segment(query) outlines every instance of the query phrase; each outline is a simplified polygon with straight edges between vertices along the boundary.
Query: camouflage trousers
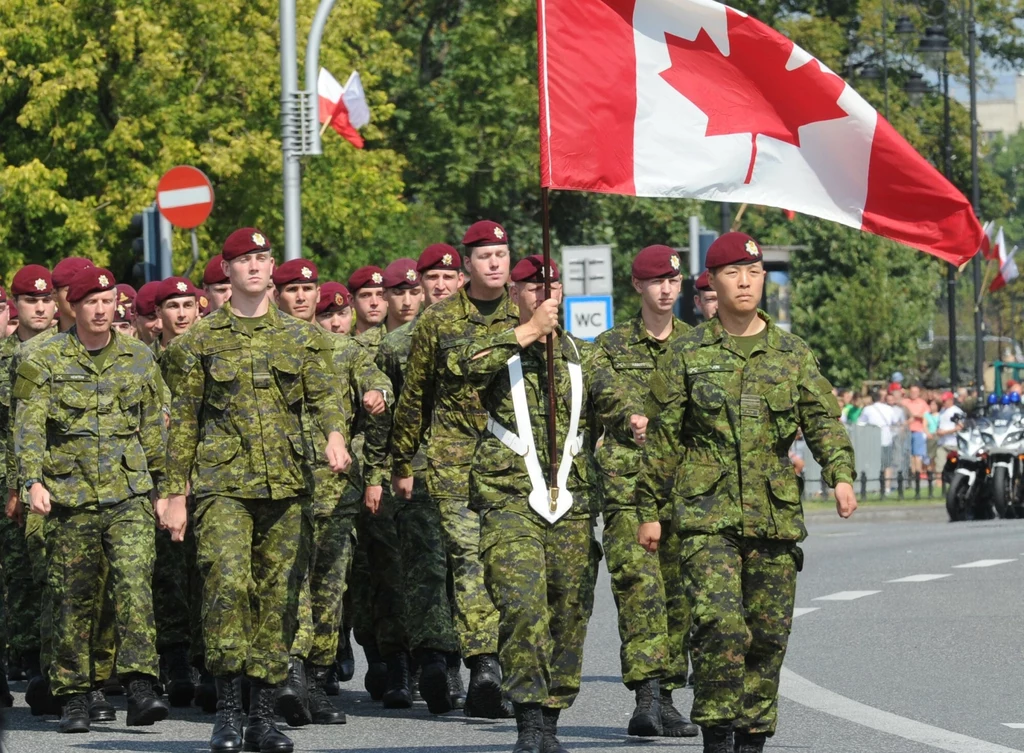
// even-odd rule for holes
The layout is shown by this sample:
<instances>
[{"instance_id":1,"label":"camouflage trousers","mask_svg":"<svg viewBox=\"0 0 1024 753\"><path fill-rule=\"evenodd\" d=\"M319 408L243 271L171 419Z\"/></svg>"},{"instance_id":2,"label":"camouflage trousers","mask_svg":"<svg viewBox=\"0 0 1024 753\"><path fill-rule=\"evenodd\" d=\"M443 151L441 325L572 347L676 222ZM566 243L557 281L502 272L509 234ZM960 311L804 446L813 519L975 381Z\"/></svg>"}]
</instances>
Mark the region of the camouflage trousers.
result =
<instances>
[{"instance_id":1,"label":"camouflage trousers","mask_svg":"<svg viewBox=\"0 0 1024 753\"><path fill-rule=\"evenodd\" d=\"M356 540L349 580L349 589L345 607L351 617L351 625L355 639L360 645L373 651L379 649L383 656L405 645L404 627L395 593L394 573L375 573L374 561L387 565L393 563L398 557L393 517L383 514L373 515L362 507L356 517Z\"/></svg>"},{"instance_id":2,"label":"camouflage trousers","mask_svg":"<svg viewBox=\"0 0 1024 753\"><path fill-rule=\"evenodd\" d=\"M467 498L440 497L435 500L439 508L445 545L454 582L454 619L463 657L468 661L472 656L497 653L499 621L497 610L485 582L480 543L481 529L479 515L469 508Z\"/></svg>"},{"instance_id":3,"label":"camouflage trousers","mask_svg":"<svg viewBox=\"0 0 1024 753\"><path fill-rule=\"evenodd\" d=\"M121 676L140 674L154 677L158 674L151 586L155 551L154 536L155 518L148 498L136 497L109 507L86 510L54 506L44 523L48 581L52 607L52 653L49 675L53 695L61 696L87 692L94 687L93 647L98 611L104 598L105 582L103 571L106 561L113 598L114 622L117 632L117 673Z\"/></svg>"},{"instance_id":4,"label":"camouflage trousers","mask_svg":"<svg viewBox=\"0 0 1024 753\"><path fill-rule=\"evenodd\" d=\"M314 516L313 547L308 576L303 583L299 604L299 628L290 654L317 666L329 666L335 662L343 616L343 602L355 541L355 515Z\"/></svg>"},{"instance_id":5,"label":"camouflage trousers","mask_svg":"<svg viewBox=\"0 0 1024 753\"><path fill-rule=\"evenodd\" d=\"M610 576L612 593L617 609L620 640L620 659L623 683L632 688L642 680L665 677L670 656L666 611L666 598L657 555L646 551L637 541L638 517L634 510L623 509L605 513L602 543Z\"/></svg>"},{"instance_id":6,"label":"camouflage trousers","mask_svg":"<svg viewBox=\"0 0 1024 753\"><path fill-rule=\"evenodd\" d=\"M47 555L44 528L45 517L29 513L27 506L23 511L25 516L25 528L24 532L33 584L40 594L39 631L41 666L45 668L50 662L52 654L52 603L47 574Z\"/></svg>"},{"instance_id":7,"label":"camouflage trousers","mask_svg":"<svg viewBox=\"0 0 1024 753\"><path fill-rule=\"evenodd\" d=\"M110 574L109 563L105 557L102 562L102 579L104 586L101 599L96 603L96 613L93 628L91 651L92 661L92 678L95 684L100 685L116 675L117 641L117 617L113 579Z\"/></svg>"},{"instance_id":8,"label":"camouflage trousers","mask_svg":"<svg viewBox=\"0 0 1024 753\"><path fill-rule=\"evenodd\" d=\"M156 640L158 652L162 652L168 648L176 645L189 644L191 633L190 569L189 565L188 542L174 543L168 530L157 530L155 535L156 549L153 584L153 595L156 626ZM194 535L189 534L192 544L194 551Z\"/></svg>"},{"instance_id":9,"label":"camouflage trousers","mask_svg":"<svg viewBox=\"0 0 1024 753\"><path fill-rule=\"evenodd\" d=\"M209 496L197 500L194 516L198 566L202 585L202 617L207 669L215 676L244 675L275 685L286 680L289 652L298 629L298 605L302 584L308 573L312 538L312 513L308 498L298 497L285 500L240 499L224 496Z\"/></svg>"},{"instance_id":10,"label":"camouflage trousers","mask_svg":"<svg viewBox=\"0 0 1024 753\"><path fill-rule=\"evenodd\" d=\"M661 683L662 687L671 690L684 688L688 681L690 634L692 625L690 605L687 596L680 568L681 560L679 549L681 540L679 535L671 532L671 522L662 521L663 536L658 551L662 580L665 590L669 655L665 673Z\"/></svg>"},{"instance_id":11,"label":"camouflage trousers","mask_svg":"<svg viewBox=\"0 0 1024 753\"><path fill-rule=\"evenodd\" d=\"M590 519L563 519L551 526L531 512L491 509L482 515L480 547L487 587L499 613L499 657L504 676L503 690L514 703L535 703L552 708L569 708L579 692L586 630L593 606L594 591L601 549L594 536L594 521Z\"/></svg>"},{"instance_id":12,"label":"camouflage trousers","mask_svg":"<svg viewBox=\"0 0 1024 753\"><path fill-rule=\"evenodd\" d=\"M741 538L728 535L686 535L680 540L679 549L682 575L693 616L692 652L695 674L695 695L691 718L702 727L734 723L737 729L773 735L776 726L779 678L791 628L800 550L793 542Z\"/></svg>"},{"instance_id":13,"label":"camouflage trousers","mask_svg":"<svg viewBox=\"0 0 1024 753\"><path fill-rule=\"evenodd\" d=\"M37 653L40 649L40 618L42 590L34 583L25 530L5 515L0 520L0 565L2 569L5 598L7 641L13 658Z\"/></svg>"}]
</instances>

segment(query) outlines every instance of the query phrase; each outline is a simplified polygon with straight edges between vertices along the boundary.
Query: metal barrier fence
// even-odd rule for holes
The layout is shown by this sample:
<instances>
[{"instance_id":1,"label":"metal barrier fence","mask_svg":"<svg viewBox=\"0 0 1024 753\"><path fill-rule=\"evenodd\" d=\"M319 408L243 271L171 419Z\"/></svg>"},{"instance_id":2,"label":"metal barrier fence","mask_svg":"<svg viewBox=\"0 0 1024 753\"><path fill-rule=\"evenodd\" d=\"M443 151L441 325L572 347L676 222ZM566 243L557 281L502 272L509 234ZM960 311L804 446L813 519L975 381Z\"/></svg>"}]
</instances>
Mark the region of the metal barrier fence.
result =
<instances>
[{"instance_id":1,"label":"metal barrier fence","mask_svg":"<svg viewBox=\"0 0 1024 753\"><path fill-rule=\"evenodd\" d=\"M911 472L911 435L905 427L894 428L892 432L892 444L887 448L882 445L881 428L868 425L855 425L847 427L854 449L857 480L855 488L860 497L875 496L887 499L927 498L944 494L941 467L936 467L936 453L930 442L928 447L931 465L926 467L922 478ZM798 441L793 449L804 459L803 480L803 494L805 499L825 498L831 492L821 479L821 468L802 439Z\"/></svg>"}]
</instances>

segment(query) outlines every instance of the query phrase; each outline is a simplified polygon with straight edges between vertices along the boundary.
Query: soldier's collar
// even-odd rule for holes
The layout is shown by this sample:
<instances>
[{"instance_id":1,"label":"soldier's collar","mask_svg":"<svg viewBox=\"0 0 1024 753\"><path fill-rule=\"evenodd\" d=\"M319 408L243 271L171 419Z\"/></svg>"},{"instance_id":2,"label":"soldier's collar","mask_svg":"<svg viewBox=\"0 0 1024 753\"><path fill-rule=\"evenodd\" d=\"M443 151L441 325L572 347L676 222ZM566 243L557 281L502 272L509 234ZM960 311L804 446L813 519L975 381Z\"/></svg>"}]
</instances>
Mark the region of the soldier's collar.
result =
<instances>
[{"instance_id":1,"label":"soldier's collar","mask_svg":"<svg viewBox=\"0 0 1024 753\"><path fill-rule=\"evenodd\" d=\"M757 315L766 323L766 330L765 341L767 346L773 349L785 352L792 351L792 347L788 340L783 336L784 332L764 310L758 309ZM702 344L709 345L724 342L727 334L717 316L705 326Z\"/></svg>"}]
</instances>

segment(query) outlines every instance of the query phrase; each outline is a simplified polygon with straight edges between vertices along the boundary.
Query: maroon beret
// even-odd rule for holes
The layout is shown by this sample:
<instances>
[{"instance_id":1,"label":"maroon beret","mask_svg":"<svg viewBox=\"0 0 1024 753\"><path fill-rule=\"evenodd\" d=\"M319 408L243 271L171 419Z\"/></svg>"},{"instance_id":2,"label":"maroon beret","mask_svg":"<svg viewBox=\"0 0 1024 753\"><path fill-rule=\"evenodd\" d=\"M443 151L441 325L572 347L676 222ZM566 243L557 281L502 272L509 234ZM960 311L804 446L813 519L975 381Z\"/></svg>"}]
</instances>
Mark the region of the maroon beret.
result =
<instances>
[{"instance_id":1,"label":"maroon beret","mask_svg":"<svg viewBox=\"0 0 1024 753\"><path fill-rule=\"evenodd\" d=\"M133 304L137 294L136 290L132 286L125 283L120 283L116 285L116 289L118 292L117 302L120 304Z\"/></svg>"},{"instance_id":2,"label":"maroon beret","mask_svg":"<svg viewBox=\"0 0 1024 753\"><path fill-rule=\"evenodd\" d=\"M132 322L134 319L134 304L130 301L121 302L119 292L119 299L115 306L114 322Z\"/></svg>"},{"instance_id":3,"label":"maroon beret","mask_svg":"<svg viewBox=\"0 0 1024 753\"><path fill-rule=\"evenodd\" d=\"M197 305L199 308L199 316L207 316L210 312L210 301L207 296L201 293L197 299Z\"/></svg>"},{"instance_id":4,"label":"maroon beret","mask_svg":"<svg viewBox=\"0 0 1024 753\"><path fill-rule=\"evenodd\" d=\"M488 220L483 220L475 223L468 228L462 240L462 244L467 247L508 245L508 235L504 228L498 223Z\"/></svg>"},{"instance_id":5,"label":"maroon beret","mask_svg":"<svg viewBox=\"0 0 1024 753\"><path fill-rule=\"evenodd\" d=\"M156 296L161 283L160 281L151 281L143 285L138 292L135 301L135 310L138 315L147 316L152 316L156 314Z\"/></svg>"},{"instance_id":6,"label":"maroon beret","mask_svg":"<svg viewBox=\"0 0 1024 753\"><path fill-rule=\"evenodd\" d=\"M12 299L7 302L9 317L9 321L15 321L19 319L19 315L17 307Z\"/></svg>"},{"instance_id":7,"label":"maroon beret","mask_svg":"<svg viewBox=\"0 0 1024 753\"><path fill-rule=\"evenodd\" d=\"M202 283L204 285L210 285L223 284L229 282L228 275L224 274L222 265L223 259L222 254L217 254L209 260L205 268Z\"/></svg>"},{"instance_id":8,"label":"maroon beret","mask_svg":"<svg viewBox=\"0 0 1024 753\"><path fill-rule=\"evenodd\" d=\"M68 286L66 298L69 303L77 303L87 296L94 293L114 290L116 286L116 280L110 271L102 268L92 267L78 271Z\"/></svg>"},{"instance_id":9,"label":"maroon beret","mask_svg":"<svg viewBox=\"0 0 1024 753\"><path fill-rule=\"evenodd\" d=\"M696 290L701 291L709 292L714 291L710 284L708 272L705 270L696 278L695 285Z\"/></svg>"},{"instance_id":10,"label":"maroon beret","mask_svg":"<svg viewBox=\"0 0 1024 753\"><path fill-rule=\"evenodd\" d=\"M198 297L200 293L188 277L170 277L161 281L156 291L154 300L156 305L161 305L166 301L172 298L181 297Z\"/></svg>"},{"instance_id":11,"label":"maroon beret","mask_svg":"<svg viewBox=\"0 0 1024 753\"><path fill-rule=\"evenodd\" d=\"M359 268L348 278L347 287L352 296L364 287L383 287L383 270L376 266L370 265Z\"/></svg>"},{"instance_id":12,"label":"maroon beret","mask_svg":"<svg viewBox=\"0 0 1024 753\"><path fill-rule=\"evenodd\" d=\"M31 264L23 267L15 274L11 287L11 295L16 296L26 295L31 296L45 296L53 293L53 285L50 271L44 266L36 264Z\"/></svg>"},{"instance_id":13,"label":"maroon beret","mask_svg":"<svg viewBox=\"0 0 1024 753\"><path fill-rule=\"evenodd\" d=\"M320 286L320 298L316 308L316 313L321 314L342 309L351 306L352 300L351 295L346 287L340 283L334 282L327 282Z\"/></svg>"},{"instance_id":14,"label":"maroon beret","mask_svg":"<svg viewBox=\"0 0 1024 753\"><path fill-rule=\"evenodd\" d=\"M74 279L79 272L95 267L94 263L90 260L82 257L68 257L58 262L53 271L52 278L54 288L68 287Z\"/></svg>"},{"instance_id":15,"label":"maroon beret","mask_svg":"<svg viewBox=\"0 0 1024 753\"><path fill-rule=\"evenodd\" d=\"M271 252L271 244L264 234L255 227L246 227L233 232L224 243L222 249L222 257L226 262L253 252Z\"/></svg>"},{"instance_id":16,"label":"maroon beret","mask_svg":"<svg viewBox=\"0 0 1024 753\"><path fill-rule=\"evenodd\" d=\"M673 248L665 245L651 245L640 251L633 261L631 273L633 277L639 280L647 280L673 277L680 274L681 267L679 255Z\"/></svg>"},{"instance_id":17,"label":"maroon beret","mask_svg":"<svg viewBox=\"0 0 1024 753\"><path fill-rule=\"evenodd\" d=\"M743 265L750 264L764 260L759 244L752 238L744 233L736 232L729 232L716 239L708 249L706 260L706 266L709 270L728 265Z\"/></svg>"},{"instance_id":18,"label":"maroon beret","mask_svg":"<svg viewBox=\"0 0 1024 753\"><path fill-rule=\"evenodd\" d=\"M318 270L315 264L308 260L302 259L292 259L275 268L273 275L273 281L276 286L281 286L294 283L316 283L318 279Z\"/></svg>"},{"instance_id":19,"label":"maroon beret","mask_svg":"<svg viewBox=\"0 0 1024 753\"><path fill-rule=\"evenodd\" d=\"M421 273L436 269L459 270L462 265L461 257L457 250L447 244L439 243L430 245L421 253L416 266L417 271Z\"/></svg>"},{"instance_id":20,"label":"maroon beret","mask_svg":"<svg viewBox=\"0 0 1024 753\"><path fill-rule=\"evenodd\" d=\"M512 270L510 279L514 282L527 282L531 283L544 281L543 268L543 255L536 254L527 257L518 262ZM553 260L551 263L551 275L550 279L553 283L559 280L559 271L557 266Z\"/></svg>"},{"instance_id":21,"label":"maroon beret","mask_svg":"<svg viewBox=\"0 0 1024 753\"><path fill-rule=\"evenodd\" d=\"M415 287L421 283L417 269L417 261L410 258L400 258L390 263L383 272L383 287L387 289Z\"/></svg>"}]
</instances>

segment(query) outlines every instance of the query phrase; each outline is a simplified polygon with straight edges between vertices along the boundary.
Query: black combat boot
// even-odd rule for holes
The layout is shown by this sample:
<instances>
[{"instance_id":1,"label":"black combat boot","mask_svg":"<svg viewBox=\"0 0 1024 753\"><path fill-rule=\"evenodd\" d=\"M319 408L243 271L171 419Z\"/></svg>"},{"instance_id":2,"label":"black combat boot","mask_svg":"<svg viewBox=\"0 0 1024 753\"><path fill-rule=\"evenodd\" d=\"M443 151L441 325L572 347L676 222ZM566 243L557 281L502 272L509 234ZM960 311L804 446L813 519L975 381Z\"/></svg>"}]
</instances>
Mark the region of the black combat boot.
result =
<instances>
[{"instance_id":1,"label":"black combat boot","mask_svg":"<svg viewBox=\"0 0 1024 753\"><path fill-rule=\"evenodd\" d=\"M197 662L199 666L199 680L195 687L194 699L195 705L202 709L206 713L211 714L218 711L218 693L215 678L205 669L205 659L199 659Z\"/></svg>"},{"instance_id":2,"label":"black combat boot","mask_svg":"<svg viewBox=\"0 0 1024 753\"><path fill-rule=\"evenodd\" d=\"M728 725L720 725L713 727L702 727L701 730L703 738L703 753L733 753L732 746L730 742L731 732L731 727Z\"/></svg>"},{"instance_id":3,"label":"black combat boot","mask_svg":"<svg viewBox=\"0 0 1024 753\"><path fill-rule=\"evenodd\" d=\"M464 709L466 700L466 692L461 673L461 668L462 664L461 655L457 653L453 653L446 656L448 683L448 690L452 705L454 709Z\"/></svg>"},{"instance_id":4,"label":"black combat boot","mask_svg":"<svg viewBox=\"0 0 1024 753\"><path fill-rule=\"evenodd\" d=\"M734 753L762 753L767 737L766 733L753 733L737 730L734 732Z\"/></svg>"},{"instance_id":5,"label":"black combat boot","mask_svg":"<svg viewBox=\"0 0 1024 753\"><path fill-rule=\"evenodd\" d=\"M561 709L542 707L543 726L542 753L568 753L568 751L560 742L557 737L557 727Z\"/></svg>"},{"instance_id":6,"label":"black combat boot","mask_svg":"<svg viewBox=\"0 0 1024 753\"><path fill-rule=\"evenodd\" d=\"M662 735L663 729L661 718L661 707L659 693L659 679L649 679L640 682L634 689L636 701L636 706L628 726L628 734L632 736L649 737L657 737Z\"/></svg>"},{"instance_id":7,"label":"black combat boot","mask_svg":"<svg viewBox=\"0 0 1024 753\"><path fill-rule=\"evenodd\" d=\"M450 693L448 669L444 655L434 651L425 650L417 652L418 662L420 667L419 688L421 694L431 714L446 714L454 709Z\"/></svg>"},{"instance_id":8,"label":"black combat boot","mask_svg":"<svg viewBox=\"0 0 1024 753\"><path fill-rule=\"evenodd\" d=\"M298 657L290 657L289 662L287 679L285 685L279 689L276 707L279 714L283 716L288 724L292 727L301 727L312 723L312 717L310 713L307 686L307 680L303 663Z\"/></svg>"},{"instance_id":9,"label":"black combat boot","mask_svg":"<svg viewBox=\"0 0 1024 753\"><path fill-rule=\"evenodd\" d=\"M116 712L115 708L107 699L102 689L98 688L86 694L90 721L95 723L112 722L116 720Z\"/></svg>"},{"instance_id":10,"label":"black combat boot","mask_svg":"<svg viewBox=\"0 0 1024 753\"><path fill-rule=\"evenodd\" d=\"M384 708L393 709L406 709L412 707L412 701L410 685L409 656L403 651L397 651L386 657L387 675L387 686L382 698Z\"/></svg>"},{"instance_id":11,"label":"black combat boot","mask_svg":"<svg viewBox=\"0 0 1024 753\"><path fill-rule=\"evenodd\" d=\"M289 738L276 728L274 715L278 689L261 681L250 680L251 689L249 722L245 730L243 741L243 750L253 753L292 753L294 745Z\"/></svg>"},{"instance_id":12,"label":"black combat boot","mask_svg":"<svg viewBox=\"0 0 1024 753\"><path fill-rule=\"evenodd\" d=\"M544 720L541 709L537 704L515 704L514 709L518 734L517 742L511 753L542 753L544 729Z\"/></svg>"},{"instance_id":13,"label":"black combat boot","mask_svg":"<svg viewBox=\"0 0 1024 753\"><path fill-rule=\"evenodd\" d=\"M388 676L388 669L375 644L364 646L364 652L367 664L367 669L364 679L364 686L373 701L381 701L387 688Z\"/></svg>"},{"instance_id":14,"label":"black combat boot","mask_svg":"<svg viewBox=\"0 0 1024 753\"><path fill-rule=\"evenodd\" d=\"M58 731L62 733L85 733L90 731L90 723L88 711L88 706L85 694L77 694L60 698L62 708Z\"/></svg>"},{"instance_id":15,"label":"black combat boot","mask_svg":"<svg viewBox=\"0 0 1024 753\"><path fill-rule=\"evenodd\" d=\"M336 661L328 668L328 672L324 684L324 690L327 696L336 696L340 695L340 688L341 684L339 679L338 664Z\"/></svg>"},{"instance_id":16,"label":"black combat boot","mask_svg":"<svg viewBox=\"0 0 1024 753\"><path fill-rule=\"evenodd\" d=\"M410 660L410 693L413 703L421 702L424 700L419 687L422 666L416 660L414 656Z\"/></svg>"},{"instance_id":17,"label":"black combat boot","mask_svg":"<svg viewBox=\"0 0 1024 753\"><path fill-rule=\"evenodd\" d=\"M244 715L241 702L241 676L227 678L217 678L214 683L217 700L216 718L210 740L210 749L212 753L235 753L242 750Z\"/></svg>"},{"instance_id":18,"label":"black combat boot","mask_svg":"<svg viewBox=\"0 0 1024 753\"><path fill-rule=\"evenodd\" d=\"M471 673L465 708L466 716L495 719L506 718L506 711L503 706L503 698L501 690L501 671L497 656L488 653L469 658Z\"/></svg>"},{"instance_id":19,"label":"black combat boot","mask_svg":"<svg viewBox=\"0 0 1024 753\"><path fill-rule=\"evenodd\" d=\"M662 729L662 736L669 737L697 737L700 733L700 728L694 724L674 706L671 689L660 688L660 705Z\"/></svg>"},{"instance_id":20,"label":"black combat boot","mask_svg":"<svg viewBox=\"0 0 1024 753\"><path fill-rule=\"evenodd\" d=\"M25 698L33 716L52 715L62 715L61 706L51 693L49 681L45 674L41 674L32 678L26 687Z\"/></svg>"},{"instance_id":21,"label":"black combat boot","mask_svg":"<svg viewBox=\"0 0 1024 753\"><path fill-rule=\"evenodd\" d=\"M166 693L171 706L177 708L190 706L194 698L196 689L192 667L189 660L187 650L184 644L176 644L164 650L162 657L166 672L167 681L165 685Z\"/></svg>"},{"instance_id":22,"label":"black combat boot","mask_svg":"<svg viewBox=\"0 0 1024 753\"><path fill-rule=\"evenodd\" d=\"M152 726L155 722L165 720L169 714L169 703L157 696L153 687L155 679L142 675L134 675L129 679L128 690L126 726Z\"/></svg>"},{"instance_id":23,"label":"black combat boot","mask_svg":"<svg viewBox=\"0 0 1024 753\"><path fill-rule=\"evenodd\" d=\"M13 706L13 695L11 694L8 682L8 675L6 670L0 665L0 707L4 707L9 708Z\"/></svg>"},{"instance_id":24,"label":"black combat boot","mask_svg":"<svg viewBox=\"0 0 1024 753\"><path fill-rule=\"evenodd\" d=\"M314 724L324 725L343 724L347 721L345 713L337 709L327 696L325 688L330 668L325 666L307 665L306 670L308 686L309 709Z\"/></svg>"},{"instance_id":25,"label":"black combat boot","mask_svg":"<svg viewBox=\"0 0 1024 753\"><path fill-rule=\"evenodd\" d=\"M339 641L336 664L338 681L342 683L350 681L353 677L355 672L355 667L351 635L350 631L343 631L339 637Z\"/></svg>"},{"instance_id":26,"label":"black combat boot","mask_svg":"<svg viewBox=\"0 0 1024 753\"><path fill-rule=\"evenodd\" d=\"M109 697L116 696L121 696L125 694L125 690L119 678L115 675L104 681L103 688L105 695Z\"/></svg>"}]
</instances>

